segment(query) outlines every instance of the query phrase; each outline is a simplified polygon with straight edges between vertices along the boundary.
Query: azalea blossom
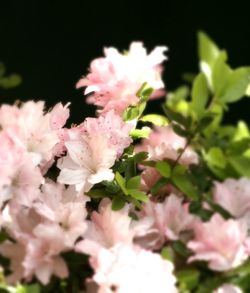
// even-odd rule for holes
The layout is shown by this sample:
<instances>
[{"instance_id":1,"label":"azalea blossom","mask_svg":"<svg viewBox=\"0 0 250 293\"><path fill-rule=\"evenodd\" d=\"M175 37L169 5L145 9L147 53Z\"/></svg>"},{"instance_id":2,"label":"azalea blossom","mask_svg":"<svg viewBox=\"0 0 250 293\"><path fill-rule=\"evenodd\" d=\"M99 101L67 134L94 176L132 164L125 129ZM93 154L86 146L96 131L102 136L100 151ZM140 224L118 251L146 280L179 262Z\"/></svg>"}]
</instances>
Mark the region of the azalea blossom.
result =
<instances>
[{"instance_id":1,"label":"azalea blossom","mask_svg":"<svg viewBox=\"0 0 250 293\"><path fill-rule=\"evenodd\" d=\"M145 204L142 211L139 215L139 219L147 219L152 222L152 224L149 230L144 232L145 233L141 237L137 237L136 242L141 244L142 246L153 249L159 249L164 244L166 240L175 240L180 239L181 233L192 229L194 224L198 219L194 215L190 214L188 210L188 206L182 203L182 198L172 194L167 197L163 203L154 203L152 200Z\"/></svg>"},{"instance_id":2,"label":"azalea blossom","mask_svg":"<svg viewBox=\"0 0 250 293\"><path fill-rule=\"evenodd\" d=\"M246 242L247 238L247 228L244 222L231 219L225 220L218 214L214 214L209 222L197 222L194 228L195 238L188 243L188 246L195 254L189 258L189 262L200 260L207 261L210 269L217 271L225 271L238 266L246 260L247 256Z\"/></svg>"},{"instance_id":3,"label":"azalea blossom","mask_svg":"<svg viewBox=\"0 0 250 293\"><path fill-rule=\"evenodd\" d=\"M128 134L132 126L126 125L114 112L110 112L105 115L98 118L88 118L80 127L69 134L69 138L65 143L67 151L67 155L58 160L58 166L61 171L58 178L58 182L71 185L75 185L78 191L82 189L87 191L95 184L104 180L111 181L115 177L111 168L114 164L116 159L121 155L124 149L130 145L131 139Z\"/></svg>"},{"instance_id":4,"label":"azalea blossom","mask_svg":"<svg viewBox=\"0 0 250 293\"><path fill-rule=\"evenodd\" d=\"M224 284L218 288L214 291L212 292L215 293L243 293L243 291L237 286L230 284Z\"/></svg>"},{"instance_id":5,"label":"azalea blossom","mask_svg":"<svg viewBox=\"0 0 250 293\"><path fill-rule=\"evenodd\" d=\"M52 160L55 154L54 151L55 146L60 142L58 132L63 126L69 115L69 110L67 109L68 103L64 108L61 104L57 104L51 112L45 113L44 110L44 102L40 101L38 102L30 101L25 103L24 103L19 107L16 106L2 105L0 109L0 121L3 131L6 131L18 145L28 152L32 159L35 165L40 165L42 166Z\"/></svg>"},{"instance_id":6,"label":"azalea blossom","mask_svg":"<svg viewBox=\"0 0 250 293\"><path fill-rule=\"evenodd\" d=\"M0 173L0 208L4 202L8 200L13 199L26 206L31 205L32 201L36 198L39 192L39 188L43 181L43 178L39 168L33 164L32 160L22 147L21 147L5 132L1 132L0 135L1 144L0 145L0 166L1 164Z\"/></svg>"},{"instance_id":7,"label":"azalea blossom","mask_svg":"<svg viewBox=\"0 0 250 293\"><path fill-rule=\"evenodd\" d=\"M93 61L90 66L90 71L88 75L79 80L76 86L77 88L86 87L84 94L92 94L88 97L87 102L95 105L101 108L102 113L111 110L115 110L115 112L120 114L130 105L134 105L138 103L139 99L136 95L137 92L145 82L155 90L154 95L158 95L160 90L165 87L161 78L161 64L166 58L163 53L168 49L165 47L157 47L148 55L141 42L135 42L130 45L129 51L124 54L119 53L117 49L113 48L105 48L104 51L105 57L98 58Z\"/></svg>"},{"instance_id":8,"label":"azalea blossom","mask_svg":"<svg viewBox=\"0 0 250 293\"><path fill-rule=\"evenodd\" d=\"M58 182L70 185L75 185L78 191L82 190L87 191L95 184L100 182L104 180L111 181L114 177L113 171L111 169L115 162L116 158L116 153L114 149L109 148L107 139L101 135L94 135L91 137L84 137L80 140L74 141L67 141L65 144L67 149L68 155L58 160L58 166L61 171L59 177L57 178Z\"/></svg>"},{"instance_id":9,"label":"azalea blossom","mask_svg":"<svg viewBox=\"0 0 250 293\"><path fill-rule=\"evenodd\" d=\"M44 284L48 284L51 276L54 275L58 276L60 278L66 278L68 275L68 269L66 264L62 257L59 254L64 251L64 245L60 230L52 229L46 229L41 226L37 226L35 233L37 238L30 240L27 245L25 258L22 264L24 268L24 277L29 278L34 275Z\"/></svg>"},{"instance_id":10,"label":"azalea blossom","mask_svg":"<svg viewBox=\"0 0 250 293\"><path fill-rule=\"evenodd\" d=\"M143 234L145 230L149 227L151 223L149 219L144 220L140 221L133 221L131 217L129 217L129 204L125 205L121 210L117 211L113 211L111 206L112 204L109 198L105 198L100 202L98 212L92 212L91 217L91 221L88 221L88 228L84 236L84 240L78 242L76 246L76 250L93 256L102 248L110 248L118 243L130 244L132 245L134 237L137 235Z\"/></svg>"},{"instance_id":11,"label":"azalea blossom","mask_svg":"<svg viewBox=\"0 0 250 293\"><path fill-rule=\"evenodd\" d=\"M87 213L85 206L86 202L88 199L84 196L78 194L74 189L70 187L67 189L62 185L53 183L47 183L42 187L42 191L39 197L34 204L34 206L38 214L39 214L43 217L43 221L40 225L40 229L61 230L62 241L65 247L72 248L76 240L83 235L87 227L85 220Z\"/></svg>"},{"instance_id":12,"label":"azalea blossom","mask_svg":"<svg viewBox=\"0 0 250 293\"><path fill-rule=\"evenodd\" d=\"M163 293L167 292L172 293L178 292L175 286L176 280L173 274L173 266L171 262L162 259L160 255L135 247L119 244L108 250L106 249L101 249L95 258L91 258L91 264L95 272L93 279L99 286L98 293L110 293L114 292L121 293L153 293L151 292Z\"/></svg>"},{"instance_id":13,"label":"azalea blossom","mask_svg":"<svg viewBox=\"0 0 250 293\"><path fill-rule=\"evenodd\" d=\"M120 116L116 115L113 110L108 112L104 115L100 116L97 118L87 118L84 122L82 126L85 131L89 134L96 133L100 134L105 135L108 140L108 143L111 148L115 149L117 153L117 157L121 156L125 148L127 148L132 142L132 138L128 135L132 128L132 124L124 123Z\"/></svg>"},{"instance_id":14,"label":"azalea blossom","mask_svg":"<svg viewBox=\"0 0 250 293\"><path fill-rule=\"evenodd\" d=\"M145 151L149 153L148 160L155 160L170 159L176 161L179 156L180 151L186 148L179 160L180 163L185 165L196 164L198 163L198 156L190 147L186 147L186 139L177 135L170 126L164 126L162 127L158 126L154 128L154 131L152 131L147 139L143 139L141 144L137 146L137 152Z\"/></svg>"},{"instance_id":15,"label":"azalea blossom","mask_svg":"<svg viewBox=\"0 0 250 293\"><path fill-rule=\"evenodd\" d=\"M230 212L231 215L237 218L241 218L244 217L250 225L250 180L247 178L241 178L237 180L235 179L228 179L221 183L217 182L215 183L215 187L213 193L214 198L215 202L222 206L225 209Z\"/></svg>"},{"instance_id":16,"label":"azalea blossom","mask_svg":"<svg viewBox=\"0 0 250 293\"><path fill-rule=\"evenodd\" d=\"M15 243L8 241L3 242L5 243L0 244L0 254L6 257L10 260L10 266L11 274L7 276L6 281L10 284L14 284L22 279L24 275L24 269L22 265L25 255L25 246L21 243Z\"/></svg>"}]
</instances>

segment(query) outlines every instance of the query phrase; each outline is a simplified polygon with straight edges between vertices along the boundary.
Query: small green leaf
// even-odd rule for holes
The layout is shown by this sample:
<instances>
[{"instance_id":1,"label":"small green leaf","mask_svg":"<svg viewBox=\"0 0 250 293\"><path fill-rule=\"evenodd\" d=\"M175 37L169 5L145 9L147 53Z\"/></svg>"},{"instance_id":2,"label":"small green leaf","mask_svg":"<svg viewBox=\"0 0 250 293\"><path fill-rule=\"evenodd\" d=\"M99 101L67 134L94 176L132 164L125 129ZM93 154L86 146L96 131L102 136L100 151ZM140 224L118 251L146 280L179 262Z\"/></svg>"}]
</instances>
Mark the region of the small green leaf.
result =
<instances>
[{"instance_id":1,"label":"small green leaf","mask_svg":"<svg viewBox=\"0 0 250 293\"><path fill-rule=\"evenodd\" d=\"M229 77L232 71L230 67L226 64L227 56L226 52L225 51L221 51L213 67L212 78L213 87L215 95L218 97L220 97L225 87Z\"/></svg>"},{"instance_id":2,"label":"small green leaf","mask_svg":"<svg viewBox=\"0 0 250 293\"><path fill-rule=\"evenodd\" d=\"M104 196L108 196L107 195L104 189L93 189L91 190L87 192L86 191L86 195L87 195L92 198L97 198L95 199L106 197Z\"/></svg>"},{"instance_id":3,"label":"small green leaf","mask_svg":"<svg viewBox=\"0 0 250 293\"><path fill-rule=\"evenodd\" d=\"M158 161L157 163L156 161L156 166L155 166L156 168L163 177L169 178L171 174L171 168L168 162L164 161Z\"/></svg>"},{"instance_id":4,"label":"small green leaf","mask_svg":"<svg viewBox=\"0 0 250 293\"><path fill-rule=\"evenodd\" d=\"M160 190L161 188L165 186L169 183L169 179L165 178L160 178L153 186L151 189L151 194L153 195L157 195L157 194Z\"/></svg>"},{"instance_id":5,"label":"small green leaf","mask_svg":"<svg viewBox=\"0 0 250 293\"><path fill-rule=\"evenodd\" d=\"M138 189L140 185L140 180L141 180L140 176L137 176L133 177L128 180L126 185L127 189Z\"/></svg>"},{"instance_id":6,"label":"small green leaf","mask_svg":"<svg viewBox=\"0 0 250 293\"><path fill-rule=\"evenodd\" d=\"M191 105L192 109L198 117L200 117L204 114L206 106L208 101L209 93L206 79L203 73L200 73L196 78L193 85L192 92L192 100Z\"/></svg>"},{"instance_id":7,"label":"small green leaf","mask_svg":"<svg viewBox=\"0 0 250 293\"><path fill-rule=\"evenodd\" d=\"M1 77L0 80L0 86L1 86L5 89L7 89L15 87L19 85L22 81L21 77L19 76L21 75L16 74L12 74L7 77Z\"/></svg>"},{"instance_id":8,"label":"small green leaf","mask_svg":"<svg viewBox=\"0 0 250 293\"><path fill-rule=\"evenodd\" d=\"M171 109L165 106L163 106L163 109L168 119L171 121L177 122L178 124L183 125L186 127L190 125L187 124L189 124L186 118L179 113L176 112L171 110Z\"/></svg>"},{"instance_id":9,"label":"small green leaf","mask_svg":"<svg viewBox=\"0 0 250 293\"><path fill-rule=\"evenodd\" d=\"M213 122L214 118L214 116L212 115L207 115L202 118L201 119L198 124L197 129L198 132L202 132L205 129Z\"/></svg>"},{"instance_id":10,"label":"small green leaf","mask_svg":"<svg viewBox=\"0 0 250 293\"><path fill-rule=\"evenodd\" d=\"M140 129L135 129L131 131L130 132L130 136L132 136L134 138L148 138L152 130L152 129L146 126L145 126Z\"/></svg>"},{"instance_id":11,"label":"small green leaf","mask_svg":"<svg viewBox=\"0 0 250 293\"><path fill-rule=\"evenodd\" d=\"M168 125L168 121L166 117L158 114L150 114L143 116L140 120L144 122L149 122L155 125L159 126L163 126Z\"/></svg>"},{"instance_id":12,"label":"small green leaf","mask_svg":"<svg viewBox=\"0 0 250 293\"><path fill-rule=\"evenodd\" d=\"M171 178L173 182L180 191L181 191L191 199L194 200L198 200L199 196L197 189L195 187L191 181L189 176L186 174L179 174L174 173Z\"/></svg>"},{"instance_id":13,"label":"small green leaf","mask_svg":"<svg viewBox=\"0 0 250 293\"><path fill-rule=\"evenodd\" d=\"M147 102L147 101L152 94L154 90L155 89L151 88L146 82L144 83L143 83L141 87L136 94L138 98L139 97L140 98L140 102Z\"/></svg>"},{"instance_id":14,"label":"small green leaf","mask_svg":"<svg viewBox=\"0 0 250 293\"><path fill-rule=\"evenodd\" d=\"M208 152L204 155L205 157L205 159L210 166L213 166L224 169L227 163L227 161L225 157L225 156L222 151L219 147L211 147Z\"/></svg>"},{"instance_id":15,"label":"small green leaf","mask_svg":"<svg viewBox=\"0 0 250 293\"><path fill-rule=\"evenodd\" d=\"M139 116L139 108L135 106L132 106L128 108L124 111L123 116L123 120L125 121L129 121L135 119Z\"/></svg>"},{"instance_id":16,"label":"small green leaf","mask_svg":"<svg viewBox=\"0 0 250 293\"><path fill-rule=\"evenodd\" d=\"M143 202L147 202L149 199L147 195L143 192L138 190L139 189L128 189L128 191L129 195L130 195L135 199Z\"/></svg>"},{"instance_id":17,"label":"small green leaf","mask_svg":"<svg viewBox=\"0 0 250 293\"><path fill-rule=\"evenodd\" d=\"M172 262L174 258L173 251L171 247L167 246L166 246L162 248L161 253L161 257L166 260L168 260Z\"/></svg>"},{"instance_id":18,"label":"small green leaf","mask_svg":"<svg viewBox=\"0 0 250 293\"><path fill-rule=\"evenodd\" d=\"M248 138L250 137L250 134L248 126L244 121L239 121L237 125L236 131L233 138L233 141L239 141L243 139Z\"/></svg>"},{"instance_id":19,"label":"small green leaf","mask_svg":"<svg viewBox=\"0 0 250 293\"><path fill-rule=\"evenodd\" d=\"M146 152L138 152L140 153L136 153L134 156L134 161L137 163L139 163L147 159L148 157L148 153Z\"/></svg>"},{"instance_id":20,"label":"small green leaf","mask_svg":"<svg viewBox=\"0 0 250 293\"><path fill-rule=\"evenodd\" d=\"M125 195L128 195L128 192L126 186L126 182L124 178L123 178L119 172L116 172L115 177L115 179L118 184Z\"/></svg>"},{"instance_id":21,"label":"small green leaf","mask_svg":"<svg viewBox=\"0 0 250 293\"><path fill-rule=\"evenodd\" d=\"M117 211L121 209L125 206L126 202L124 198L117 196L113 198L112 201L112 210Z\"/></svg>"},{"instance_id":22,"label":"small green leaf","mask_svg":"<svg viewBox=\"0 0 250 293\"><path fill-rule=\"evenodd\" d=\"M173 105L181 101L186 100L189 94L189 87L187 86L180 86L173 92L169 92L167 95L167 101L166 99L167 104Z\"/></svg>"},{"instance_id":23,"label":"small green leaf","mask_svg":"<svg viewBox=\"0 0 250 293\"><path fill-rule=\"evenodd\" d=\"M192 253L186 246L184 243L179 240L175 241L173 241L172 244L173 249L181 256L187 258L185 257L189 257Z\"/></svg>"},{"instance_id":24,"label":"small green leaf","mask_svg":"<svg viewBox=\"0 0 250 293\"><path fill-rule=\"evenodd\" d=\"M229 160L230 163L233 167L239 174L239 175L243 176L250 177L250 158L249 158L242 156L237 156L233 157L230 157Z\"/></svg>"},{"instance_id":25,"label":"small green leaf","mask_svg":"<svg viewBox=\"0 0 250 293\"><path fill-rule=\"evenodd\" d=\"M245 67L241 68L240 68L233 71L228 78L228 80L223 93L219 98L219 100L225 103L230 103L235 102L244 96L247 88L250 81L250 72L249 68L243 68Z\"/></svg>"},{"instance_id":26,"label":"small green leaf","mask_svg":"<svg viewBox=\"0 0 250 293\"><path fill-rule=\"evenodd\" d=\"M187 137L191 134L190 133L177 124L172 124L172 127L175 133L180 136L183 137Z\"/></svg>"},{"instance_id":27,"label":"small green leaf","mask_svg":"<svg viewBox=\"0 0 250 293\"><path fill-rule=\"evenodd\" d=\"M198 34L198 47L199 59L206 62L207 64L212 65L217 58L220 52L219 48L218 47L212 40L208 35L201 31L199 31Z\"/></svg>"},{"instance_id":28,"label":"small green leaf","mask_svg":"<svg viewBox=\"0 0 250 293\"><path fill-rule=\"evenodd\" d=\"M194 269L187 269L179 271L176 274L177 278L183 289L191 290L195 288L198 284L199 282L200 273L198 270Z\"/></svg>"}]
</instances>

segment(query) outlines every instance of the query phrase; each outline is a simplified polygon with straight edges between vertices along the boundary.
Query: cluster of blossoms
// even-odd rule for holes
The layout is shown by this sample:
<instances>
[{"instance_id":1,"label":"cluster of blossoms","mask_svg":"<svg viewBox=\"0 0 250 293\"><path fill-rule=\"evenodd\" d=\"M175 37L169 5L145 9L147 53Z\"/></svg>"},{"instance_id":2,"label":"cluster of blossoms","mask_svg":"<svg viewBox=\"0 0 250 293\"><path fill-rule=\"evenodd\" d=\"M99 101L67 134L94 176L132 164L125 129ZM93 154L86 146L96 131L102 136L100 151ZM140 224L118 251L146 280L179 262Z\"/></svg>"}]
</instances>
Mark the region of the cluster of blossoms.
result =
<instances>
[{"instance_id":1,"label":"cluster of blossoms","mask_svg":"<svg viewBox=\"0 0 250 293\"><path fill-rule=\"evenodd\" d=\"M185 195L185 191L170 180L164 181L155 193L154 189L162 180L162 170L155 167L158 163L169 163L173 168L177 165L187 170L202 163L200 153L188 144L187 138L177 134L171 124L152 127L150 134L139 141L132 150L132 134L136 127L135 122L122 119L125 109L135 107L141 102L138 92L145 83L152 89L148 98L153 98L165 93L161 75L166 47L157 47L149 55L141 43L131 43L128 53L121 54L114 48L104 49L105 57L94 60L91 64L89 73L77 83L77 87L85 87L88 102L98 106L97 118L87 118L80 124L67 129L65 125L69 116L69 103L64 106L60 103L46 113L44 103L32 101L13 106L1 105L0 110L0 232L3 236L0 241L0 256L9 260L9 265L3 265L4 280L9 284L38 282L44 286L56 279L71 280L73 276L67 254L74 254L83 259L84 267L79 292L96 293L121 293L182 292L178 275L178 269L205 263L211 272L229 272L244 263L250 257L250 179L243 177L211 181L211 199L215 205L220 207L227 216L215 211L206 202L201 205L211 215L206 220L191 211L192 201ZM213 293L242 293L239 287L224 280L214 289ZM179 242L188 252L185 265L177 259L174 248ZM127 162L132 162L134 171L141 175L124 179L120 174L126 171ZM138 163L132 159L146 153L148 157ZM117 199L123 202L118 209L114 204ZM164 249L169 251L168 257L164 257ZM138 185L131 184L139 179Z\"/></svg>"}]
</instances>

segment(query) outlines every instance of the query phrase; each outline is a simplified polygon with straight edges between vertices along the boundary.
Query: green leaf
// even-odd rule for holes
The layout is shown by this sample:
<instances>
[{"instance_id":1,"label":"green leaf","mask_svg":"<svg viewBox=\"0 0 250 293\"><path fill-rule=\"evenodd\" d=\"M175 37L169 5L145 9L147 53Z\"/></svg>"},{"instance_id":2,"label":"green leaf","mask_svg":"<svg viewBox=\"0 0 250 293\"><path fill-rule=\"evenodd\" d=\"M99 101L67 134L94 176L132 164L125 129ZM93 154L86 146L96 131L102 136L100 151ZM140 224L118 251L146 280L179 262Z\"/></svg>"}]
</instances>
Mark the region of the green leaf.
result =
<instances>
[{"instance_id":1,"label":"green leaf","mask_svg":"<svg viewBox=\"0 0 250 293\"><path fill-rule=\"evenodd\" d=\"M196 78L193 85L192 92L192 100L191 105L192 109L198 117L200 117L204 114L206 106L208 101L209 93L206 79L203 73L200 73Z\"/></svg>"},{"instance_id":2,"label":"green leaf","mask_svg":"<svg viewBox=\"0 0 250 293\"><path fill-rule=\"evenodd\" d=\"M165 186L169 183L169 179L165 178L160 178L153 186L151 189L151 194L153 195L157 195L157 194L160 190L161 188Z\"/></svg>"},{"instance_id":3,"label":"green leaf","mask_svg":"<svg viewBox=\"0 0 250 293\"><path fill-rule=\"evenodd\" d=\"M209 86L212 87L212 73L214 64L219 55L220 51L218 47L204 32L200 31L199 33L198 31L198 51L200 62L200 67L202 72L203 72L207 79Z\"/></svg>"},{"instance_id":4,"label":"green leaf","mask_svg":"<svg viewBox=\"0 0 250 293\"><path fill-rule=\"evenodd\" d=\"M152 130L150 127L145 126L140 129L135 129L131 131L130 132L130 136L132 136L134 138L148 138Z\"/></svg>"},{"instance_id":5,"label":"green leaf","mask_svg":"<svg viewBox=\"0 0 250 293\"><path fill-rule=\"evenodd\" d=\"M136 153L134 156L134 161L137 163L139 163L147 159L148 157L148 153L146 152L138 152L140 153Z\"/></svg>"},{"instance_id":6,"label":"green leaf","mask_svg":"<svg viewBox=\"0 0 250 293\"><path fill-rule=\"evenodd\" d=\"M171 174L171 168L168 162L164 161L158 161L157 163L156 161L156 166L155 166L157 170L158 170L161 175L162 176L166 178L169 178Z\"/></svg>"},{"instance_id":7,"label":"green leaf","mask_svg":"<svg viewBox=\"0 0 250 293\"><path fill-rule=\"evenodd\" d=\"M234 102L238 100L244 96L247 88L250 81L250 69L248 68L243 68L245 67L234 70L229 77L223 93L219 98L219 100L225 103L230 103Z\"/></svg>"},{"instance_id":8,"label":"green leaf","mask_svg":"<svg viewBox=\"0 0 250 293\"><path fill-rule=\"evenodd\" d=\"M126 202L124 198L117 196L113 198L112 201L112 210L117 211L121 209L125 206Z\"/></svg>"},{"instance_id":9,"label":"green leaf","mask_svg":"<svg viewBox=\"0 0 250 293\"><path fill-rule=\"evenodd\" d=\"M194 269L184 269L186 270L177 271L176 276L178 280L178 281L181 285L181 288L189 290L195 289L194 288L198 285L199 281L200 273L198 270Z\"/></svg>"},{"instance_id":10,"label":"green leaf","mask_svg":"<svg viewBox=\"0 0 250 293\"><path fill-rule=\"evenodd\" d=\"M102 181L102 184L105 185L105 191L112 194L117 194L115 193L119 192L120 188L118 184L117 185L116 181ZM101 195L101 191L99 194ZM103 193L104 195L104 192Z\"/></svg>"},{"instance_id":11,"label":"green leaf","mask_svg":"<svg viewBox=\"0 0 250 293\"><path fill-rule=\"evenodd\" d=\"M159 126L163 126L168 125L168 121L166 117L158 114L150 114L143 116L140 120L144 122L149 122L155 125Z\"/></svg>"},{"instance_id":12,"label":"green leaf","mask_svg":"<svg viewBox=\"0 0 250 293\"><path fill-rule=\"evenodd\" d=\"M233 138L233 141L239 141L246 138L250 138L250 134L248 126L244 121L240 121L237 123L237 127Z\"/></svg>"},{"instance_id":13,"label":"green leaf","mask_svg":"<svg viewBox=\"0 0 250 293\"><path fill-rule=\"evenodd\" d=\"M242 156L237 156L233 157L230 157L229 160L230 163L233 167L239 174L239 175L243 176L250 177L250 158L249 158Z\"/></svg>"},{"instance_id":14,"label":"green leaf","mask_svg":"<svg viewBox=\"0 0 250 293\"><path fill-rule=\"evenodd\" d=\"M189 176L186 174L179 174L175 172L174 172L171 178L173 182L180 191L181 191L191 199L194 200L198 200L199 198L198 190L195 187L191 181Z\"/></svg>"},{"instance_id":15,"label":"green leaf","mask_svg":"<svg viewBox=\"0 0 250 293\"><path fill-rule=\"evenodd\" d=\"M213 64L217 58L220 52L219 48L218 47L207 34L201 31L199 31L198 34L198 47L199 59L206 62L207 64L212 65L214 65Z\"/></svg>"},{"instance_id":16,"label":"green leaf","mask_svg":"<svg viewBox=\"0 0 250 293\"><path fill-rule=\"evenodd\" d=\"M189 137L190 135L190 133L177 124L172 124L172 127L175 133L180 136L183 137Z\"/></svg>"},{"instance_id":17,"label":"green leaf","mask_svg":"<svg viewBox=\"0 0 250 293\"><path fill-rule=\"evenodd\" d=\"M141 179L140 176L136 176L134 177L133 177L128 180L126 185L127 189L137 189L139 188Z\"/></svg>"},{"instance_id":18,"label":"green leaf","mask_svg":"<svg viewBox=\"0 0 250 293\"><path fill-rule=\"evenodd\" d=\"M146 82L144 83L143 83L141 87L136 94L136 96L140 98L140 102L146 102L152 94L154 90L155 89L151 88Z\"/></svg>"},{"instance_id":19,"label":"green leaf","mask_svg":"<svg viewBox=\"0 0 250 293\"><path fill-rule=\"evenodd\" d=\"M138 190L139 189L128 189L129 196L130 194L133 198L143 202L147 202L149 199L147 195L143 192Z\"/></svg>"},{"instance_id":20,"label":"green leaf","mask_svg":"<svg viewBox=\"0 0 250 293\"><path fill-rule=\"evenodd\" d=\"M21 77L19 76L21 75L16 74L12 74L7 77L4 77L0 78L0 86L1 86L5 89L7 89L15 87L19 85L22 81Z\"/></svg>"},{"instance_id":21,"label":"green leaf","mask_svg":"<svg viewBox=\"0 0 250 293\"><path fill-rule=\"evenodd\" d=\"M126 186L126 182L124 178L123 178L119 172L116 172L115 177L115 179L118 184L125 195L128 195L128 192Z\"/></svg>"},{"instance_id":22,"label":"green leaf","mask_svg":"<svg viewBox=\"0 0 250 293\"><path fill-rule=\"evenodd\" d=\"M173 92L169 92L167 95L167 101L166 99L167 104L173 105L183 100L186 100L189 94L189 87L187 86L180 86Z\"/></svg>"},{"instance_id":23,"label":"green leaf","mask_svg":"<svg viewBox=\"0 0 250 293\"><path fill-rule=\"evenodd\" d=\"M129 121L135 119L139 116L139 108L135 106L131 107L130 107L125 110L123 114L123 120L125 121Z\"/></svg>"},{"instance_id":24,"label":"green leaf","mask_svg":"<svg viewBox=\"0 0 250 293\"><path fill-rule=\"evenodd\" d=\"M214 115L207 115L202 118L201 119L198 124L197 129L198 132L201 132L205 129L212 123L214 119Z\"/></svg>"},{"instance_id":25,"label":"green leaf","mask_svg":"<svg viewBox=\"0 0 250 293\"><path fill-rule=\"evenodd\" d=\"M224 169L227 163L227 161L225 157L225 156L222 151L219 147L211 147L208 152L205 154L204 155L205 160L207 161L208 165L213 166Z\"/></svg>"},{"instance_id":26,"label":"green leaf","mask_svg":"<svg viewBox=\"0 0 250 293\"><path fill-rule=\"evenodd\" d=\"M163 106L163 109L168 119L171 121L177 122L177 123L185 126L186 127L190 126L189 125L189 121L183 116L181 114L171 110L169 107Z\"/></svg>"},{"instance_id":27,"label":"green leaf","mask_svg":"<svg viewBox=\"0 0 250 293\"><path fill-rule=\"evenodd\" d=\"M218 97L220 97L225 87L229 77L232 71L230 67L226 64L227 56L226 52L225 51L221 51L213 67L212 75L212 79L213 87L215 94Z\"/></svg>"},{"instance_id":28,"label":"green leaf","mask_svg":"<svg viewBox=\"0 0 250 293\"><path fill-rule=\"evenodd\" d=\"M40 288L39 284L30 284L32 285L27 285L25 286L26 292L27 293L40 293Z\"/></svg>"},{"instance_id":29,"label":"green leaf","mask_svg":"<svg viewBox=\"0 0 250 293\"><path fill-rule=\"evenodd\" d=\"M86 195L87 195L92 198L97 198L95 199L106 197L104 196L108 196L107 195L104 189L95 189L91 190L87 192L86 191Z\"/></svg>"},{"instance_id":30,"label":"green leaf","mask_svg":"<svg viewBox=\"0 0 250 293\"><path fill-rule=\"evenodd\" d=\"M189 257L192 253L186 246L184 243L179 240L175 241L173 241L172 244L173 249L181 256L187 258L185 257Z\"/></svg>"},{"instance_id":31,"label":"green leaf","mask_svg":"<svg viewBox=\"0 0 250 293\"><path fill-rule=\"evenodd\" d=\"M172 262L174 258L173 251L171 247L167 246L166 246L162 248L161 253L161 257L166 260L168 260Z\"/></svg>"}]
</instances>

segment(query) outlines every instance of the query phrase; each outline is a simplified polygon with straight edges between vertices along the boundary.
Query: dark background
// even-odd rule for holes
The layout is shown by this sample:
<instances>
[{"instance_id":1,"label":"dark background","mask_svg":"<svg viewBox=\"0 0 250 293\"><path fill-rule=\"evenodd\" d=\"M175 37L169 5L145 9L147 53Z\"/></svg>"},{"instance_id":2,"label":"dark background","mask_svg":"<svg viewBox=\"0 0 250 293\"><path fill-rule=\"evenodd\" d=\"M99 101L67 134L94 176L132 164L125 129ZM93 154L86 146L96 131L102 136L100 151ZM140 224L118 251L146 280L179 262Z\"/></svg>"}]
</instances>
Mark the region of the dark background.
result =
<instances>
[{"instance_id":1,"label":"dark background","mask_svg":"<svg viewBox=\"0 0 250 293\"><path fill-rule=\"evenodd\" d=\"M188 71L197 71L196 32L201 29L207 32L220 46L228 50L230 65L235 66L250 64L250 4L246 1L181 1L169 0L131 1L118 0L114 1L72 1L56 0L44 1L0 0L0 61L4 62L9 73L15 72L20 73L24 82L17 88L9 90L0 90L0 96L1 102L13 103L14 100L45 99L49 106L59 101L72 101L72 121L82 121L86 115L94 114L94 108L85 104L81 91L75 89L75 83L87 70L89 64L92 59L101 55L103 46L114 46L120 49L126 49L131 41L141 39L150 50L157 45L166 45L170 48L168 53L169 59L165 66L164 79L168 90L174 89L181 81L181 73ZM240 117L250 121L249 112L250 100L246 99L241 102L226 116L231 123Z\"/></svg>"}]
</instances>

